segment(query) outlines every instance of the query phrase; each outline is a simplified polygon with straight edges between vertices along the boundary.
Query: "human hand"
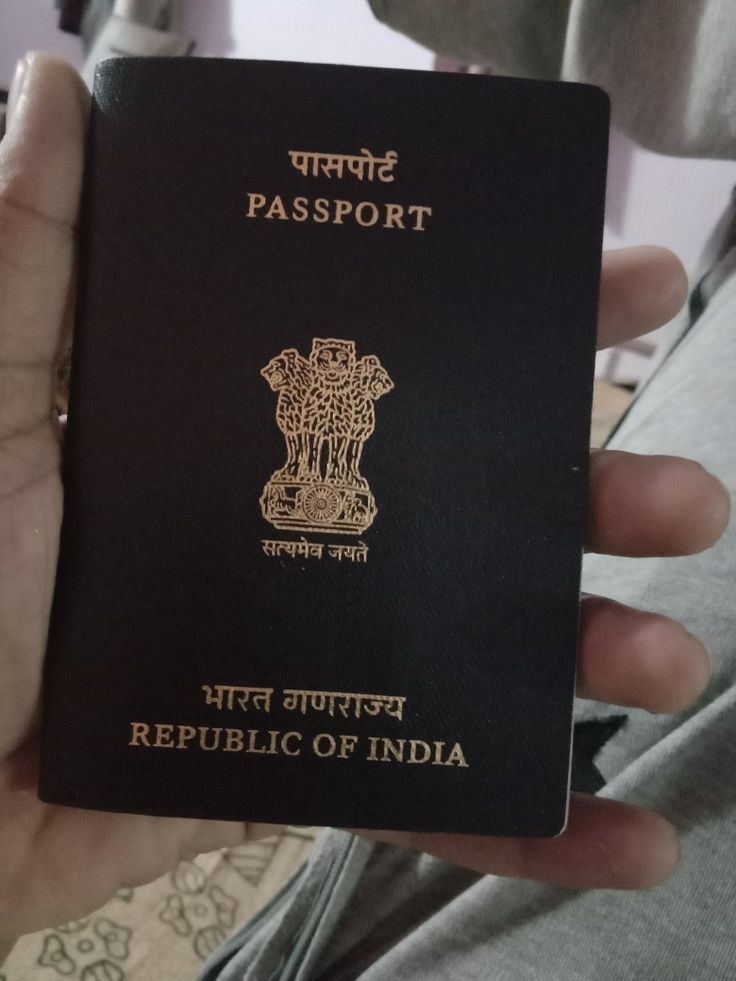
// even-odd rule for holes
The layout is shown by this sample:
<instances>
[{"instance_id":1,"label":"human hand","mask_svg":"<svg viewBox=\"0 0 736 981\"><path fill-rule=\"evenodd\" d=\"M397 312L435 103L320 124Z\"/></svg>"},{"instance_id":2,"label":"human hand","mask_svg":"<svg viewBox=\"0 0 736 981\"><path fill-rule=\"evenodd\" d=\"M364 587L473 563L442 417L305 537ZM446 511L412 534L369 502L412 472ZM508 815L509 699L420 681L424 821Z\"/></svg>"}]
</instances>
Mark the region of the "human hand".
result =
<instances>
[{"instance_id":1,"label":"human hand","mask_svg":"<svg viewBox=\"0 0 736 981\"><path fill-rule=\"evenodd\" d=\"M52 412L54 363L69 331L73 299L74 226L78 206L88 95L74 71L54 58L34 55L26 64L22 87L14 86L9 131L0 148L0 624L0 935L16 935L79 917L99 907L121 887L147 883L196 853L234 846L271 830L252 824L114 814L47 805L36 797L38 703L61 520L60 437ZM598 798L574 798L569 829L560 839L544 841L370 832L371 836L432 852L448 860L485 871L581 886L646 886L667 874L676 858L676 843L669 824L649 813ZM591 471L591 517L588 538L591 548L623 554L682 554L707 547L721 535L729 508L722 486L695 463L667 458L646 458L602 452L594 456ZM708 678L708 657L700 644L673 622L598 599L585 600L579 689L586 696L663 711L681 708L699 693ZM604 261L600 336L604 346L642 333L669 319L685 297L684 275L676 259L659 249L608 254ZM602 852L611 860L601 867Z\"/></svg>"}]
</instances>

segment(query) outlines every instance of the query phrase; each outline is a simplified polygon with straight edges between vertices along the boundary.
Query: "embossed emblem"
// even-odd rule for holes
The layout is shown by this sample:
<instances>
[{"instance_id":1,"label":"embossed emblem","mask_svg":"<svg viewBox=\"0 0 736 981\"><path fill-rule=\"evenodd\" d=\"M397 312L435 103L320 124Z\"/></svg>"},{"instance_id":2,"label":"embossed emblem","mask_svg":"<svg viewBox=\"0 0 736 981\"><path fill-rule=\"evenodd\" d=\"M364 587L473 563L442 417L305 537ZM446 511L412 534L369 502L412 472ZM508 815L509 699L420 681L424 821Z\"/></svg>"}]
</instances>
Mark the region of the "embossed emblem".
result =
<instances>
[{"instance_id":1,"label":"embossed emblem","mask_svg":"<svg viewBox=\"0 0 736 981\"><path fill-rule=\"evenodd\" d=\"M286 442L286 461L280 470L275 471L265 486L260 501L262 516L278 529L359 534L370 526L377 512L376 503L367 481L359 471L364 444L375 430L375 402L395 386L377 357L370 355L357 359L354 341L331 338L314 338L309 358L302 357L296 349L284 349L261 372L273 391L277 393L276 422Z\"/></svg>"}]
</instances>

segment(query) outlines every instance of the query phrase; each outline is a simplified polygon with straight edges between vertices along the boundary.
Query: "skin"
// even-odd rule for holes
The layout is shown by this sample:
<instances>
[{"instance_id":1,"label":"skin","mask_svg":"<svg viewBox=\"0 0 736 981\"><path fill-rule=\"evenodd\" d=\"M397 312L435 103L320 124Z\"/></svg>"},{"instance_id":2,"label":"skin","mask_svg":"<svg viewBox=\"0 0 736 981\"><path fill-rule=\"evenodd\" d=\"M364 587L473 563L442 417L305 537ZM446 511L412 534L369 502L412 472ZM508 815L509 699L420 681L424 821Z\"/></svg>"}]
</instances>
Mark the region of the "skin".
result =
<instances>
[{"instance_id":1,"label":"skin","mask_svg":"<svg viewBox=\"0 0 736 981\"><path fill-rule=\"evenodd\" d=\"M55 361L69 332L74 293L74 236L89 96L73 70L45 54L27 57L12 92L10 131L0 146L0 936L10 937L78 918L99 907L120 888L152 881L184 859L216 848L237 846L272 829L247 824L111 814L46 805L36 798L38 702L63 500L59 468L62 448L60 428L52 413L52 379ZM497 839L472 836L363 832L373 838L432 853L446 860L482 872L533 879L578 888L648 888L666 878L677 865L678 845L674 829L658 815L620 802L574 795L567 832L555 839ZM587 546L599 552L628 556L690 554L710 547L721 535L728 521L729 499L721 483L694 462L665 456L649 457L601 450L592 455ZM584 598L578 687L580 696L662 712L679 711L700 695L710 675L709 657L702 644L675 621L596 597ZM606 254L603 264L599 333L601 347L634 338L669 320L686 299L686 274L676 258L662 249L638 248Z\"/></svg>"}]
</instances>

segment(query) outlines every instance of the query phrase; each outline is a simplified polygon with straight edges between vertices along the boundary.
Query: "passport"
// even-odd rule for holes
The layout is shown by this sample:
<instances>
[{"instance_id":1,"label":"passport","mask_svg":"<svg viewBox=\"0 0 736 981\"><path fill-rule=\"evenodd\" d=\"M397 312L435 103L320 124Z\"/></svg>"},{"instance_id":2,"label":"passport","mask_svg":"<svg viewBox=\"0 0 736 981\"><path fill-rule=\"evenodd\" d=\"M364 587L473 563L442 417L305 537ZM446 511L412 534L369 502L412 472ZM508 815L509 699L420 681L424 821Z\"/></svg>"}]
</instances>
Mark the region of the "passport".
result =
<instances>
[{"instance_id":1,"label":"passport","mask_svg":"<svg viewBox=\"0 0 736 981\"><path fill-rule=\"evenodd\" d=\"M470 75L236 60L120 59L101 64L95 80L80 231L80 269L64 463L65 509L44 679L40 797L46 802L111 811L244 821L548 837L563 830L567 814L582 548L608 133L608 99L594 87Z\"/></svg>"}]
</instances>

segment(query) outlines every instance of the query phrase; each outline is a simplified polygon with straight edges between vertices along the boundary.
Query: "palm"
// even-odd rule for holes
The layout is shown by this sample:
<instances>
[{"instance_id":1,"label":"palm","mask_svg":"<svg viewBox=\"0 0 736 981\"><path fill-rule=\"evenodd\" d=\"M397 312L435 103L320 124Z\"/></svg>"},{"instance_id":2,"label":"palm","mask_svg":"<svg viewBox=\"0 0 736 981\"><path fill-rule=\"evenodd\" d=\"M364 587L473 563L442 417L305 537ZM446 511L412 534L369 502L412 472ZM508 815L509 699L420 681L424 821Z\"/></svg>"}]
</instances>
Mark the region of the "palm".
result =
<instances>
[{"instance_id":1,"label":"palm","mask_svg":"<svg viewBox=\"0 0 736 981\"><path fill-rule=\"evenodd\" d=\"M0 772L0 822L3 832L0 842L0 920L4 933L18 934L66 921L101 907L118 888L148 882L175 866L180 860L214 848L239 845L246 837L246 824L210 822L85 811L41 803L36 796L38 764L36 744L32 736L4 763Z\"/></svg>"},{"instance_id":2,"label":"palm","mask_svg":"<svg viewBox=\"0 0 736 981\"><path fill-rule=\"evenodd\" d=\"M73 229L78 201L87 96L73 71L51 58L33 58L9 132L0 149L0 680L0 932L7 935L65 921L100 907L119 887L148 881L195 853L242 842L252 825L111 814L45 805L36 798L38 699L56 562L62 503L59 429L51 419L52 370L63 335L73 281ZM662 818L612 801L584 798L574 801L568 832L557 840L524 842L463 836L369 833L476 869L582 886L644 886L667 874L675 859L674 833ZM592 463L589 545L599 550L628 555L685 553L708 546L722 531L729 507L718 482L687 461L603 453ZM670 621L595 598L584 603L579 679L580 695L663 711L680 708L700 692L707 678L707 658L700 644ZM683 275L675 259L658 249L608 255L604 264L600 334L604 344L631 337L669 319L683 299ZM643 635L670 652L654 676ZM617 858L610 867L600 867L601 847Z\"/></svg>"}]
</instances>

